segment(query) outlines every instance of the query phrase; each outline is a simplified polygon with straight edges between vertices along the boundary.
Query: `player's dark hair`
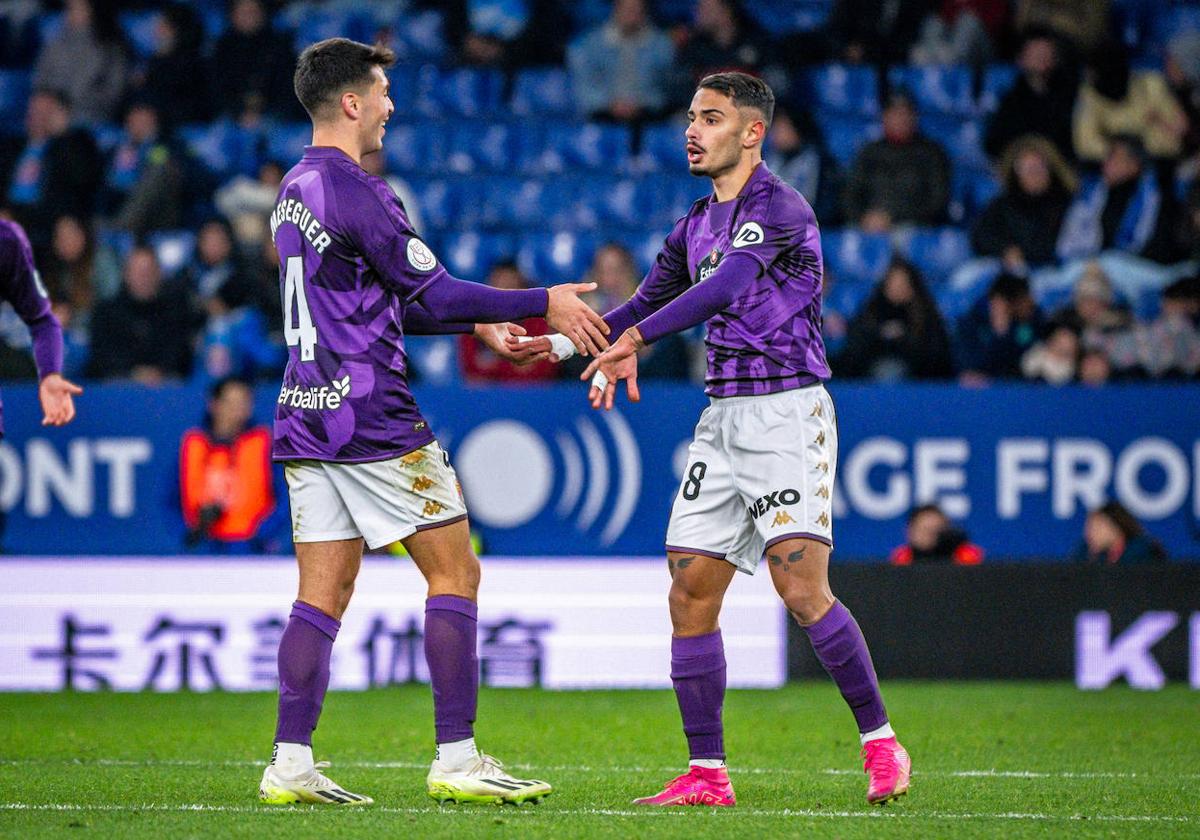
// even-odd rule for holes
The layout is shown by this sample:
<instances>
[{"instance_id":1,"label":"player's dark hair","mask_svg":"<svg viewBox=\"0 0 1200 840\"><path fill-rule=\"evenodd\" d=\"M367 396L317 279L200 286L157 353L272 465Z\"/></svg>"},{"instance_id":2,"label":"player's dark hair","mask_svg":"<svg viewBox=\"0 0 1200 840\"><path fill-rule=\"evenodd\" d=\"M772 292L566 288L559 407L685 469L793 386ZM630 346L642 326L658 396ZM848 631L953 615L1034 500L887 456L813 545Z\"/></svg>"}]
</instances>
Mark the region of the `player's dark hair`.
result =
<instances>
[{"instance_id":1,"label":"player's dark hair","mask_svg":"<svg viewBox=\"0 0 1200 840\"><path fill-rule=\"evenodd\" d=\"M387 69L395 62L395 53L385 46L373 46L340 37L323 40L309 46L299 56L294 76L294 87L296 95L313 120L322 119L326 110L348 89L365 87L371 82L371 70L376 66Z\"/></svg>"},{"instance_id":2,"label":"player's dark hair","mask_svg":"<svg viewBox=\"0 0 1200 840\"><path fill-rule=\"evenodd\" d=\"M703 77L698 84L698 89L711 89L727 95L737 107L748 107L756 109L762 114L765 126L769 128L774 115L775 99L773 92L769 85L761 79L742 72L731 71L713 74Z\"/></svg>"}]
</instances>

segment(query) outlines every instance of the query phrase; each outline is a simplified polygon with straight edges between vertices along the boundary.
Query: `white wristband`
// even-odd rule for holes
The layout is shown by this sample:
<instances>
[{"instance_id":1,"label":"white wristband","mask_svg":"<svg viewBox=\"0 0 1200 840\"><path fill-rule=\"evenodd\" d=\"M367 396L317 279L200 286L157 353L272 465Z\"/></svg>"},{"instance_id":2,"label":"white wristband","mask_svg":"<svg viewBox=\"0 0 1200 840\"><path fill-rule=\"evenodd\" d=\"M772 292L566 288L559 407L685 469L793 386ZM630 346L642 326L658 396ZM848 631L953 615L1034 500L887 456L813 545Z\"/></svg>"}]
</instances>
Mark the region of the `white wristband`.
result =
<instances>
[{"instance_id":1,"label":"white wristband","mask_svg":"<svg viewBox=\"0 0 1200 840\"><path fill-rule=\"evenodd\" d=\"M570 358L576 355L576 349L574 345L568 338L561 334L555 334L544 336L549 339L551 346L551 353L556 356L560 362ZM521 336L517 340L522 343L528 342L540 337Z\"/></svg>"}]
</instances>

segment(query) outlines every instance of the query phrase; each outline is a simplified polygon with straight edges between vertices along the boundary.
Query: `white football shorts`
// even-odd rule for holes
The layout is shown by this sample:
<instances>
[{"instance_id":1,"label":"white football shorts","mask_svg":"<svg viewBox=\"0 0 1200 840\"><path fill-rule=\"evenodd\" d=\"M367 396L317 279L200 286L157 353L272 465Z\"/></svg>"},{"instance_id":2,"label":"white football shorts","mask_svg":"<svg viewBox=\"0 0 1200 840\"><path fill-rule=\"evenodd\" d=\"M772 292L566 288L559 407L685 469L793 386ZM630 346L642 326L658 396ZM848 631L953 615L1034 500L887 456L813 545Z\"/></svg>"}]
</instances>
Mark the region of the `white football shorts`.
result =
<instances>
[{"instance_id":1,"label":"white football shorts","mask_svg":"<svg viewBox=\"0 0 1200 840\"><path fill-rule=\"evenodd\" d=\"M666 538L667 550L723 558L745 573L753 574L767 548L787 538L811 538L832 546L832 496L838 445L836 421L832 400L822 384L766 395L711 399L696 427L681 485L675 497Z\"/></svg>"},{"instance_id":2,"label":"white football shorts","mask_svg":"<svg viewBox=\"0 0 1200 840\"><path fill-rule=\"evenodd\" d=\"M405 538L420 530L446 525L466 517L467 513L460 486L447 454L436 441L405 455L386 460L363 463L337 463L312 460L297 460L284 462L290 501L294 542L320 542L363 537L370 548L376 549Z\"/></svg>"}]
</instances>

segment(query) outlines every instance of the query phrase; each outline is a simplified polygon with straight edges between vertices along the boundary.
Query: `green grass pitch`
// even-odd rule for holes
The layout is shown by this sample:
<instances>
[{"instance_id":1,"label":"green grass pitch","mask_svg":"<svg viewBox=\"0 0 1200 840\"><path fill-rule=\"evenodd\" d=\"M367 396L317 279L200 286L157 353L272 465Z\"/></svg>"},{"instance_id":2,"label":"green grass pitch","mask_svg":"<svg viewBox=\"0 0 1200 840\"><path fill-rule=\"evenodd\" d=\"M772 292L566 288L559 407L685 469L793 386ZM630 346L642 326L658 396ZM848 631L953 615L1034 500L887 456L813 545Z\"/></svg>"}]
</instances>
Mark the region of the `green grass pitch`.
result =
<instances>
[{"instance_id":1,"label":"green grass pitch","mask_svg":"<svg viewBox=\"0 0 1200 840\"><path fill-rule=\"evenodd\" d=\"M911 794L888 808L868 808L852 718L831 685L810 682L776 691L730 691L725 707L726 741L739 805L732 809L637 809L629 804L683 769L686 756L673 696L668 692L563 692L483 690L477 740L486 751L556 785L556 793L539 806L437 806L425 797L423 782L432 747L431 700L425 686L329 695L316 740L316 758L333 760L330 776L351 790L372 794L377 804L364 809L261 806L255 796L262 763L269 756L275 697L265 694L116 694L0 695L0 837L317 837L759 837L811 835L825 837L1200 837L1200 694L1177 685L1155 694L1118 689L1084 694L1063 683L887 683L883 686L893 720L915 763Z\"/></svg>"}]
</instances>

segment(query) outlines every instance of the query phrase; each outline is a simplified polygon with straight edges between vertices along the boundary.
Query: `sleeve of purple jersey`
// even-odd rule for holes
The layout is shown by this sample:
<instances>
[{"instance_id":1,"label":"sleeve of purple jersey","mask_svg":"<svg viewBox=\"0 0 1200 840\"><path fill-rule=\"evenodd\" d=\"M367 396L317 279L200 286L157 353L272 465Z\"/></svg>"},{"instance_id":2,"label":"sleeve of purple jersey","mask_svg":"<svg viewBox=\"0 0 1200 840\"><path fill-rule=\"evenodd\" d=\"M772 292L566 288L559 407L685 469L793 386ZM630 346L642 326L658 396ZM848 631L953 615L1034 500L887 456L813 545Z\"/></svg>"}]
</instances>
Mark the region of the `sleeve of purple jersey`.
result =
<instances>
[{"instance_id":1,"label":"sleeve of purple jersey","mask_svg":"<svg viewBox=\"0 0 1200 840\"><path fill-rule=\"evenodd\" d=\"M728 255L707 279L692 287L636 325L645 343L650 344L670 334L684 331L707 320L728 307L743 294L762 273L762 268L758 261L753 259L731 259Z\"/></svg>"},{"instance_id":2,"label":"sleeve of purple jersey","mask_svg":"<svg viewBox=\"0 0 1200 840\"><path fill-rule=\"evenodd\" d=\"M61 326L51 310L50 300L33 263L32 250L22 231L14 226L7 226L0 238L0 264L3 275L0 290L30 331L35 362L39 379L62 370L63 358L63 340Z\"/></svg>"},{"instance_id":3,"label":"sleeve of purple jersey","mask_svg":"<svg viewBox=\"0 0 1200 840\"><path fill-rule=\"evenodd\" d=\"M457 279L443 271L441 275L418 292L420 303L435 320L446 322L496 323L545 316L548 306L548 291L544 288L517 290L495 289L485 285Z\"/></svg>"},{"instance_id":4,"label":"sleeve of purple jersey","mask_svg":"<svg viewBox=\"0 0 1200 840\"><path fill-rule=\"evenodd\" d=\"M422 305L419 299L405 306L402 324L405 335L440 335L472 333L476 324L472 322L442 322L433 317Z\"/></svg>"},{"instance_id":5,"label":"sleeve of purple jersey","mask_svg":"<svg viewBox=\"0 0 1200 840\"><path fill-rule=\"evenodd\" d=\"M686 229L689 215L677 221L657 256L654 264L632 297L626 302L607 313L604 318L610 329L609 335L615 337L620 335L630 327L643 320L683 293L690 286L690 276L687 268L686 251Z\"/></svg>"}]
</instances>

